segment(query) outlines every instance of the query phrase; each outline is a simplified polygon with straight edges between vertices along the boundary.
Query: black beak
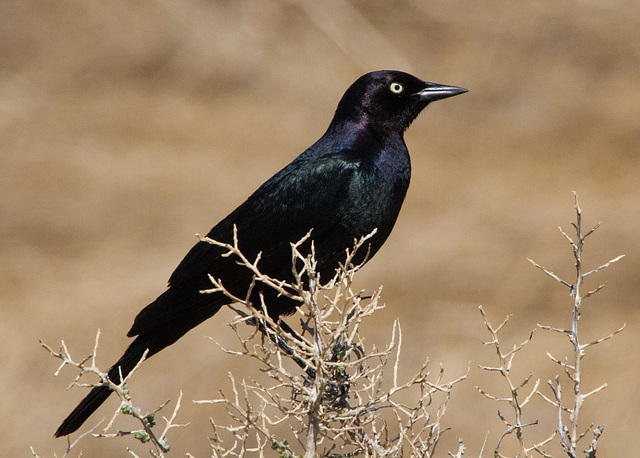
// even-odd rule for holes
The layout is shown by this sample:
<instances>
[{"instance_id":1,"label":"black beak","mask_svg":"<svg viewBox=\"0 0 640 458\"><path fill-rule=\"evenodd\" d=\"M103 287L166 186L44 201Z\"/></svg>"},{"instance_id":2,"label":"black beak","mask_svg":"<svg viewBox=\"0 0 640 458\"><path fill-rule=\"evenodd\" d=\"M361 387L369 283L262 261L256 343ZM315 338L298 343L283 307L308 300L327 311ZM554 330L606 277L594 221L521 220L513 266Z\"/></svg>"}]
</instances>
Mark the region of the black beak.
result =
<instances>
[{"instance_id":1,"label":"black beak","mask_svg":"<svg viewBox=\"0 0 640 458\"><path fill-rule=\"evenodd\" d=\"M430 102L450 97L464 93L469 91L468 90L460 87L444 85L433 83L427 82L425 88L413 95L420 97L419 98L424 101Z\"/></svg>"}]
</instances>

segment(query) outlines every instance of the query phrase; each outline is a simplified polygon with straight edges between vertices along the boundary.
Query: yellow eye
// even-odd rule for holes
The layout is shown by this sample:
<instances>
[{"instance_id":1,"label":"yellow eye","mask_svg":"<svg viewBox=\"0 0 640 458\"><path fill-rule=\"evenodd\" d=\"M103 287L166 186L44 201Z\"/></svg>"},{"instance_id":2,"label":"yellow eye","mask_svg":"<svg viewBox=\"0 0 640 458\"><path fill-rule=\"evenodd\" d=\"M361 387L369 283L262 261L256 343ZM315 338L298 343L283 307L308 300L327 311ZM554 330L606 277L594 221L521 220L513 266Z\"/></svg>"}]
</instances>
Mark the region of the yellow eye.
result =
<instances>
[{"instance_id":1,"label":"yellow eye","mask_svg":"<svg viewBox=\"0 0 640 458\"><path fill-rule=\"evenodd\" d=\"M395 82L392 82L389 88L392 92L396 94L400 94L403 90L403 86L399 83Z\"/></svg>"}]
</instances>

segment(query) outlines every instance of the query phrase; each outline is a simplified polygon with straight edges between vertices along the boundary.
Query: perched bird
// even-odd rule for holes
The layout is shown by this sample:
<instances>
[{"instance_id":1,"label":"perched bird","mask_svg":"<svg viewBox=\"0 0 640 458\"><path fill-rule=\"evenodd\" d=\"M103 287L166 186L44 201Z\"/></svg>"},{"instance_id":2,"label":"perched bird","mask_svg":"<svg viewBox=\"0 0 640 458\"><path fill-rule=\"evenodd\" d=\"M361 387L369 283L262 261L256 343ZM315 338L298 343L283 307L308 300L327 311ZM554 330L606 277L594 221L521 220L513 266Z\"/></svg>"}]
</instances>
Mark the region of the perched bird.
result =
<instances>
[{"instance_id":1,"label":"perched bird","mask_svg":"<svg viewBox=\"0 0 640 458\"><path fill-rule=\"evenodd\" d=\"M368 259L376 253L388 237L395 223L409 185L411 171L409 154L403 138L404 132L423 109L431 102L467 92L464 88L425 82L409 74L397 71L378 71L363 75L349 87L339 103L329 128L319 140L261 186L241 205L210 230L208 237L224 243L233 243L234 225L237 229L240 250L250 260L260 253L259 270L273 278L292 281L291 243L299 240L311 229L320 279L330 280L345 257L345 249L353 248L354 240L378 230L369 241ZM231 257L223 257L224 249L200 240L188 253L170 277L167 290L137 315L127 336L136 338L107 374L111 381L117 383L133 369L147 349L149 357L175 342L190 330L212 316L223 306L232 302L223 293L201 294L200 291L213 287L208 274L220 280L223 286L236 297L245 297L253 275ZM56 438L76 431L112 392L104 385L92 389L55 432ZM268 312L273 318L294 313L297 303L258 283L252 291L252 302L257 304L260 293L264 296Z\"/></svg>"}]
</instances>

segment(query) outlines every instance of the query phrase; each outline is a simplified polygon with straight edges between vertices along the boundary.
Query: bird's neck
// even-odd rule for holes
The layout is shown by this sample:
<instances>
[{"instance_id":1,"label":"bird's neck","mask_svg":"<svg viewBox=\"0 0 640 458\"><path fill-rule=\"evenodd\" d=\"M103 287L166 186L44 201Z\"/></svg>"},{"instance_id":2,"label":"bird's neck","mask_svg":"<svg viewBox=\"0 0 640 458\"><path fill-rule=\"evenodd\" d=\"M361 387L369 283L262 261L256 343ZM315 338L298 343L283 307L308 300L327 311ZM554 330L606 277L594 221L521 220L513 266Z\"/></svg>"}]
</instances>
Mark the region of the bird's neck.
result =
<instances>
[{"instance_id":1,"label":"bird's neck","mask_svg":"<svg viewBox=\"0 0 640 458\"><path fill-rule=\"evenodd\" d=\"M369 142L377 142L379 147L383 147L387 144L391 143L396 144L400 142L404 144L403 135L404 131L396 129L387 129L386 126L371 122L364 114L352 120L341 120L338 122L334 119L325 133L325 137L339 138L343 143L347 138L349 143L357 143L360 139L365 139Z\"/></svg>"}]
</instances>

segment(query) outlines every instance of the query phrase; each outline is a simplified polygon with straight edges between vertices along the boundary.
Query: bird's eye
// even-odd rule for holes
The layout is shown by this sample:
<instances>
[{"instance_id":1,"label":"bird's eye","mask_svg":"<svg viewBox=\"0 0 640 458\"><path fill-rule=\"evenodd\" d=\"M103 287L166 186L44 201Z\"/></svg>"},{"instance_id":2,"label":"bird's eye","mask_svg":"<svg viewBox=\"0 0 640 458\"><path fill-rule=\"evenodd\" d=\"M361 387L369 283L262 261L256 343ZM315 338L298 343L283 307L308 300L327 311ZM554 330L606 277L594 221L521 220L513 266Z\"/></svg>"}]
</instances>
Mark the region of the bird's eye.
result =
<instances>
[{"instance_id":1,"label":"bird's eye","mask_svg":"<svg viewBox=\"0 0 640 458\"><path fill-rule=\"evenodd\" d=\"M392 92L396 94L400 94L403 90L403 86L399 83L395 82L392 82L389 88Z\"/></svg>"}]
</instances>

